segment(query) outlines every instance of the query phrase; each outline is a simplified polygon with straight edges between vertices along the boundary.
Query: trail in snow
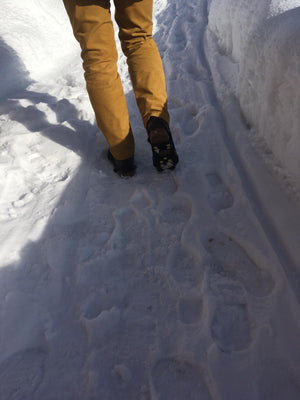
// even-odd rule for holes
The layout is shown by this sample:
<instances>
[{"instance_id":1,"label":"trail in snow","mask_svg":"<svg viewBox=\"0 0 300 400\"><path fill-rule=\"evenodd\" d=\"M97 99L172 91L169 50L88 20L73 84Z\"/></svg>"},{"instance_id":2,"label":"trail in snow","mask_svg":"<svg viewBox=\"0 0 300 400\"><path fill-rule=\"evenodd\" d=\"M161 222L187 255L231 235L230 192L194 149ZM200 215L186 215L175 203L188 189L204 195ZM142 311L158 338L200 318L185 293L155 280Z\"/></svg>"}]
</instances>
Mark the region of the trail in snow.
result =
<instances>
[{"instance_id":1,"label":"trail in snow","mask_svg":"<svg viewBox=\"0 0 300 400\"><path fill-rule=\"evenodd\" d=\"M62 77L50 76L47 83L40 81L1 102L1 157L3 184L1 197L2 245L2 268L0 272L1 320L0 397L4 399L176 399L299 399L299 305L264 229L263 222L254 211L232 156L227 150L224 119L217 101L203 46L207 19L205 2L190 1L159 2L156 9L157 31L155 38L161 52L166 71L172 127L180 158L179 166L173 173L157 174L151 164L151 154L124 67L124 58L120 59L120 68L125 84L132 125L136 138L137 176L129 180L118 179L103 155L106 145L102 136L98 135L85 91L78 59Z\"/></svg>"}]
</instances>

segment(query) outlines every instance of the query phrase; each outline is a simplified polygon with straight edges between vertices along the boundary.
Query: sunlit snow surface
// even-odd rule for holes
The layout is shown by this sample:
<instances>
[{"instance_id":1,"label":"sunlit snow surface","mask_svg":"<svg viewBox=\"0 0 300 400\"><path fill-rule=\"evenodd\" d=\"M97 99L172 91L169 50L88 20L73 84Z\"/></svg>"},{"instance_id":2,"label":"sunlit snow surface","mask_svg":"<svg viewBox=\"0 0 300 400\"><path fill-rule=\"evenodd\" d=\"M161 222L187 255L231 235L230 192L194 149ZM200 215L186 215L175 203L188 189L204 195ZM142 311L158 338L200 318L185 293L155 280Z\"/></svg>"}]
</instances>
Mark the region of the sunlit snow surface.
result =
<instances>
[{"instance_id":1,"label":"sunlit snow surface","mask_svg":"<svg viewBox=\"0 0 300 400\"><path fill-rule=\"evenodd\" d=\"M289 176L299 195L300 191L300 121L298 117L300 106L300 89L299 70L300 48L300 28L299 24L300 14L300 0L255 0L251 1L243 0L209 0L209 29L216 37L222 52L230 56L236 64L234 91L249 125L253 128L253 135L257 135L273 153L278 164L277 169L283 168L282 175Z\"/></svg>"},{"instance_id":2,"label":"sunlit snow surface","mask_svg":"<svg viewBox=\"0 0 300 400\"><path fill-rule=\"evenodd\" d=\"M238 17L226 22L226 12L232 12L232 1L164 0L154 2L155 37L165 67L172 131L181 161L175 171L158 174L151 165L151 153L133 95L124 57L120 56L119 64L136 142L137 176L120 180L105 157L106 144L96 125L85 88L79 48L73 37L61 2L56 0L18 2L2 0L0 34L0 266L0 400L100 400L197 400L201 399L244 400L298 400L300 396L299 299L299 213L292 179L282 179L286 166L277 164L275 156L253 146L254 126L250 130L241 114L241 106L265 108L264 98L253 105L243 90L244 47L251 25L261 21L262 2L269 7L263 18L269 19L297 9L297 1L255 2L257 11L246 1L239 1L236 10L247 21L236 30L236 36L227 41ZM300 124L292 102L288 129ZM280 103L285 111L290 104L282 82ZM249 59L249 67L256 67L259 43ZM289 80L293 73L292 69L281 74Z\"/></svg>"}]
</instances>

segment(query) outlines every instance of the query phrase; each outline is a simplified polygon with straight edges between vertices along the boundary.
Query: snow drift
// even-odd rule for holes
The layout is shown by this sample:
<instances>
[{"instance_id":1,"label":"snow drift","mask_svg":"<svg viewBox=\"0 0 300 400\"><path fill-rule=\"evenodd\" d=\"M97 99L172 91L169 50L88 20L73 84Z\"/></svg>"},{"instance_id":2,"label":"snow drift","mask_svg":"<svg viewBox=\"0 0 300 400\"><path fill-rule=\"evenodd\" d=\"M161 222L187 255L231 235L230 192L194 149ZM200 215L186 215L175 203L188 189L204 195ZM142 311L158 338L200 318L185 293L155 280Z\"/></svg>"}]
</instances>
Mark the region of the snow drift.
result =
<instances>
[{"instance_id":1,"label":"snow drift","mask_svg":"<svg viewBox=\"0 0 300 400\"><path fill-rule=\"evenodd\" d=\"M255 128L260 136L264 138L269 148L291 178L298 191L300 190L300 121L299 117L300 101L300 86L299 73L300 51L300 28L299 24L300 14L300 0L272 0L264 1L256 0L249 2L245 0L210 0L208 5L209 9L209 28L217 38L219 46L224 53L232 57L234 62L238 63L236 82L234 90L244 114L249 124Z\"/></svg>"}]
</instances>

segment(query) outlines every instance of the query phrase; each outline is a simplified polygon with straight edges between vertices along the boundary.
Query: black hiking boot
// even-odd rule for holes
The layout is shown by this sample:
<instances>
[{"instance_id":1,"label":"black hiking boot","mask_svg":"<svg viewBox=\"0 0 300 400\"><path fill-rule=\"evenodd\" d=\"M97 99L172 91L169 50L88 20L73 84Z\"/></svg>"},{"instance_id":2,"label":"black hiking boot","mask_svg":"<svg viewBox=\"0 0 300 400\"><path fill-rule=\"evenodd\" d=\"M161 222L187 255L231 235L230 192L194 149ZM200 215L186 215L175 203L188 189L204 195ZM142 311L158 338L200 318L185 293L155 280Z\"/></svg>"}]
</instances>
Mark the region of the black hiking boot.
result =
<instances>
[{"instance_id":1,"label":"black hiking boot","mask_svg":"<svg viewBox=\"0 0 300 400\"><path fill-rule=\"evenodd\" d=\"M153 160L153 164L159 172L163 171L167 169L173 170L178 162L178 157L172 137L171 132L169 126L167 122L161 118L151 116L147 124L148 140L151 145L152 149Z\"/></svg>"},{"instance_id":2,"label":"black hiking boot","mask_svg":"<svg viewBox=\"0 0 300 400\"><path fill-rule=\"evenodd\" d=\"M114 167L114 172L115 172L121 177L131 177L135 175L136 167L133 156L123 160L118 160L114 158L114 157L108 149L107 159L111 162Z\"/></svg>"}]
</instances>

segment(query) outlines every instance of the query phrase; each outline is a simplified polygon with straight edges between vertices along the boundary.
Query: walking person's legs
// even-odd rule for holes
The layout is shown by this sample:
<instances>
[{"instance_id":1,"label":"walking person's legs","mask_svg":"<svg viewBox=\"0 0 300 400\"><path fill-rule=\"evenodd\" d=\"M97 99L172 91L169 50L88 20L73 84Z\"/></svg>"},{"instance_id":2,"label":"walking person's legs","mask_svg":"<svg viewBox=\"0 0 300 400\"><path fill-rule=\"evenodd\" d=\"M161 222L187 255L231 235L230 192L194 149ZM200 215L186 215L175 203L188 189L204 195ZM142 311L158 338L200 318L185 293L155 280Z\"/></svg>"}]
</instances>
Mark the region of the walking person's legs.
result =
<instances>
[{"instance_id":1,"label":"walking person's legs","mask_svg":"<svg viewBox=\"0 0 300 400\"><path fill-rule=\"evenodd\" d=\"M64 0L65 7L68 13L72 26L74 34L81 46L84 71L88 94L95 113L98 126L106 138L109 145L110 151L114 158L118 160L123 160L132 157L134 153L134 141L130 126L127 106L123 89L117 67L117 61L118 57L114 37L114 31L110 13L110 0Z\"/></svg>"},{"instance_id":2,"label":"walking person's legs","mask_svg":"<svg viewBox=\"0 0 300 400\"><path fill-rule=\"evenodd\" d=\"M110 0L63 0L72 25L74 34L81 46L83 63L87 88L91 103L95 112L97 122L109 145L109 159L113 163L115 171L122 175L133 175L135 168L133 157L134 153L134 140L129 123L128 110L120 77L117 68L117 61L118 57L114 37L114 31L110 13ZM178 158L174 145L169 127L169 116L167 108L167 98L164 73L160 55L152 37L152 25L153 0L114 0L116 11L116 20L120 29L119 34L123 50L127 58L131 78L138 106L148 133L148 138L152 148L153 156L153 163L158 170L173 169L178 162Z\"/></svg>"}]
</instances>

